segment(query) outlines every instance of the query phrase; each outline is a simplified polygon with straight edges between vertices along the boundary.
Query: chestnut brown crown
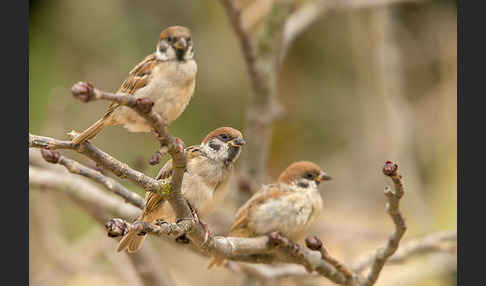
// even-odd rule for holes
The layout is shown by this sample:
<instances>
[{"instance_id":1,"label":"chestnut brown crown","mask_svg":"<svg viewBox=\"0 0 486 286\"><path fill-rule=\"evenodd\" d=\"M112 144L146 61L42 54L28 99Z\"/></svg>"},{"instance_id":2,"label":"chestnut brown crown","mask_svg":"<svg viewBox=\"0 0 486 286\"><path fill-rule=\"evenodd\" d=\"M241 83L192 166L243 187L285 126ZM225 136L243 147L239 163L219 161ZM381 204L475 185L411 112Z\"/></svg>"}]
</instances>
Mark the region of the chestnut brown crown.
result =
<instances>
[{"instance_id":1,"label":"chestnut brown crown","mask_svg":"<svg viewBox=\"0 0 486 286\"><path fill-rule=\"evenodd\" d=\"M191 32L188 28L181 26L170 26L162 31L160 35L160 40L167 40L168 38L177 39L181 38L190 39L191 37Z\"/></svg>"},{"instance_id":2,"label":"chestnut brown crown","mask_svg":"<svg viewBox=\"0 0 486 286\"><path fill-rule=\"evenodd\" d=\"M308 161L298 161L300 162L295 162L290 165L283 171L279 177L278 181L283 183L290 184L296 180L301 178L305 178L310 180L314 180L318 183L323 180L329 180L331 179L319 166L312 162Z\"/></svg>"},{"instance_id":3,"label":"chestnut brown crown","mask_svg":"<svg viewBox=\"0 0 486 286\"><path fill-rule=\"evenodd\" d=\"M221 127L212 131L208 134L207 135L202 142L203 144L207 143L212 139L218 137L224 142L233 140L239 138L243 139L243 137L242 133L238 130L231 127Z\"/></svg>"}]
</instances>

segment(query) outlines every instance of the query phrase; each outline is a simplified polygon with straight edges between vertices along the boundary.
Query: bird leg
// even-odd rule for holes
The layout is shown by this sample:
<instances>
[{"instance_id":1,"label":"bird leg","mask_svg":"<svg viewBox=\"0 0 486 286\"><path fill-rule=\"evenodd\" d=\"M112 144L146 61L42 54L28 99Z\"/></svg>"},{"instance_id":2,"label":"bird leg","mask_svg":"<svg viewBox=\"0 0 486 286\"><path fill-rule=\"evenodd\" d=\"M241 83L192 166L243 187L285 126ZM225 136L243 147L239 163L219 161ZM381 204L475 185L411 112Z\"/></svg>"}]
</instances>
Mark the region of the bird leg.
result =
<instances>
[{"instance_id":1,"label":"bird leg","mask_svg":"<svg viewBox=\"0 0 486 286\"><path fill-rule=\"evenodd\" d=\"M204 223L200 220L196 210L193 208L189 202L187 202L193 216L196 223L198 223L201 225L205 232L205 237L203 242L200 246L200 247L206 245L209 239L210 233L209 228L208 230L207 224Z\"/></svg>"}]
</instances>

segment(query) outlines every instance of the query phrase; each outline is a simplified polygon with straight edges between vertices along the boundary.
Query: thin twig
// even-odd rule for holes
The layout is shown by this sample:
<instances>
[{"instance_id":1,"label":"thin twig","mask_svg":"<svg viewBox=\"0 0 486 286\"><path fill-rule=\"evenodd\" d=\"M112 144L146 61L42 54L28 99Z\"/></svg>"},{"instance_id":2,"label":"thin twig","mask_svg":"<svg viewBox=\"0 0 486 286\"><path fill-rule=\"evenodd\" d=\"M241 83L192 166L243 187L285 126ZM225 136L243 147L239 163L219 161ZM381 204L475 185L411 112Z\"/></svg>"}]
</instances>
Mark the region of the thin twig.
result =
<instances>
[{"instance_id":1,"label":"thin twig","mask_svg":"<svg viewBox=\"0 0 486 286\"><path fill-rule=\"evenodd\" d=\"M446 242L450 242L457 241L457 230L452 230L450 231L445 231L431 234L424 237L415 239L406 243L402 243L398 250L397 250L393 256L388 259L387 264L401 263L412 256L417 255L441 251L444 251L442 244ZM361 272L371 265L375 259L373 255L361 260L356 262L353 270L357 272Z\"/></svg>"},{"instance_id":2,"label":"thin twig","mask_svg":"<svg viewBox=\"0 0 486 286\"><path fill-rule=\"evenodd\" d=\"M135 183L143 187L144 191L159 192L161 187L158 181L146 175L131 168L126 164L116 159L110 155L102 151L91 143L86 141L81 144L74 145L69 141L64 141L42 136L34 135L29 133L29 147L32 147L49 150L64 149L73 150L86 156L93 160L101 167L112 172L119 177L126 178Z\"/></svg>"},{"instance_id":3,"label":"thin twig","mask_svg":"<svg viewBox=\"0 0 486 286\"><path fill-rule=\"evenodd\" d=\"M36 188L52 190L62 191L69 195L72 199L78 202L82 202L81 205L86 206L98 213L104 213L99 219L108 219L113 216L138 217L141 213L140 209L128 204L124 204L118 197L114 197L104 192L96 186L78 176L65 171L63 172L48 170L32 166L29 166L29 185Z\"/></svg>"},{"instance_id":4,"label":"thin twig","mask_svg":"<svg viewBox=\"0 0 486 286\"><path fill-rule=\"evenodd\" d=\"M371 265L371 269L367 276L364 285L365 286L373 285L377 280L381 271L387 260L391 256L395 253L399 245L399 243L406 230L405 221L399 210L399 202L404 194L404 189L402 180L402 176L398 172L398 166L394 163L387 161L383 169L383 173L391 178L394 184L394 190L385 187L385 194L388 200L386 207L388 213L394 222L395 230L388 240L386 246L378 249L374 255L373 261Z\"/></svg>"},{"instance_id":5,"label":"thin twig","mask_svg":"<svg viewBox=\"0 0 486 286\"><path fill-rule=\"evenodd\" d=\"M344 285L351 286L355 286L357 282L357 279L362 278L359 275L353 272L345 265L330 255L323 245L322 241L316 236L312 236L306 238L305 242L307 247L312 250L319 251L321 254L321 259L325 260L330 264L334 266L345 278Z\"/></svg>"},{"instance_id":6,"label":"thin twig","mask_svg":"<svg viewBox=\"0 0 486 286\"><path fill-rule=\"evenodd\" d=\"M254 43L242 18L242 14L240 9L236 5L235 0L219 0L226 11L232 27L238 39L243 55L250 78L250 82L255 90L259 90L264 84L261 79L260 73L257 67L257 51Z\"/></svg>"},{"instance_id":7,"label":"thin twig","mask_svg":"<svg viewBox=\"0 0 486 286\"><path fill-rule=\"evenodd\" d=\"M118 195L123 198L128 202L136 207L143 209L144 205L144 199L137 194L127 189L122 185L115 180L109 177L105 176L99 172L85 166L73 160L61 155L59 152L55 151L45 150L41 150L41 153L45 160L51 163L55 164L59 164L63 166L71 173L80 175L91 179L103 185L110 191Z\"/></svg>"}]
</instances>

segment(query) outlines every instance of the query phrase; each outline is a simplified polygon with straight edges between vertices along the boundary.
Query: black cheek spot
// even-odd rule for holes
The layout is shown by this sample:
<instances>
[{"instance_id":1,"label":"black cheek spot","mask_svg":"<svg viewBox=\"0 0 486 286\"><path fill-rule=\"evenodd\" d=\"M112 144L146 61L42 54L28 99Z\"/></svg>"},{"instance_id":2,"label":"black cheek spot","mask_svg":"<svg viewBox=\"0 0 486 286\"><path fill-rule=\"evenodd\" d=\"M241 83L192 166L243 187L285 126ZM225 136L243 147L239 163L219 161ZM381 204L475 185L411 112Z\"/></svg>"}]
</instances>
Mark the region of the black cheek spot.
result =
<instances>
[{"instance_id":1,"label":"black cheek spot","mask_svg":"<svg viewBox=\"0 0 486 286\"><path fill-rule=\"evenodd\" d=\"M299 182L297 185L302 188L308 188L309 186L309 184L304 182Z\"/></svg>"},{"instance_id":2,"label":"black cheek spot","mask_svg":"<svg viewBox=\"0 0 486 286\"><path fill-rule=\"evenodd\" d=\"M213 143L209 143L209 147L212 149L217 151L218 150L222 147L221 146L217 144Z\"/></svg>"}]
</instances>

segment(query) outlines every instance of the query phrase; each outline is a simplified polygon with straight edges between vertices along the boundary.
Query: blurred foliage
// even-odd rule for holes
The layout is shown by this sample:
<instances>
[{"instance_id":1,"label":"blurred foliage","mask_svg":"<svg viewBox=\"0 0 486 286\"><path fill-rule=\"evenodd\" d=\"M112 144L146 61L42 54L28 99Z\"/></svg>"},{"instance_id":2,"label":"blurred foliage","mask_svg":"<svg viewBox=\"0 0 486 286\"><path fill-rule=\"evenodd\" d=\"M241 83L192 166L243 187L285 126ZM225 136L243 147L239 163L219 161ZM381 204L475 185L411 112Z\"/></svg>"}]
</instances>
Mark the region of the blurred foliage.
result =
<instances>
[{"instance_id":1,"label":"blurred foliage","mask_svg":"<svg viewBox=\"0 0 486 286\"><path fill-rule=\"evenodd\" d=\"M394 6L392 17L396 29L393 33L400 60L398 70L400 85L391 85L392 94L382 86L390 85L389 72L377 72L381 57L379 14L374 9L330 11L296 40L283 64L279 82L279 99L288 114L274 125L268 173L274 178L293 160L313 160L321 165L335 179L325 186L325 210L313 230L324 238L335 255L349 261L382 243L393 227L384 211L383 186L390 183L381 173L380 168L385 160L397 161L409 187L402 209L410 226L405 239L438 230L456 228L457 158L456 82L457 74L456 3L451 0L439 0ZM170 25L185 25L192 29L198 68L196 93L186 111L170 128L173 134L183 139L187 146L197 144L208 131L223 125L243 129L248 90L248 78L237 40L218 1L167 1L87 0L83 1L37 0L30 2L29 47L29 125L32 133L66 139L66 132L73 129L81 131L103 114L107 102L80 103L71 96L70 87L75 82L86 79L102 90L116 91L133 66L154 50L160 30ZM110 127L94 140L100 148L133 166L144 169L149 175L155 175L161 166L150 167L147 162L157 146L151 134L133 134L119 127ZM49 206L60 221L59 230L69 243L74 243L98 226L66 198L54 195L55 204L44 204L44 195L31 196L30 207L41 211ZM31 240L31 285L77 285L118 284L120 278L111 270L96 274L89 281L76 274L62 282L54 280L40 283L38 278L47 271L40 253L41 244ZM211 276L217 284L231 281L232 274L222 268L210 273L203 268L206 260L184 251L184 257L191 257L191 276L184 275L182 268L172 267L175 280L183 285L201 283ZM455 285L455 276L447 273L440 277L429 277L412 285ZM330 285L323 279L286 279L284 285ZM226 210L230 218L237 207L229 196ZM93 164L77 154L63 153L86 164ZM393 267L386 270L383 279L401 269ZM31 234L35 234L40 227L31 219ZM170 247L159 243L164 252L176 254ZM144 193L132 184L122 182L135 191ZM95 239L107 240L106 235ZM361 241L356 243L356 233Z\"/></svg>"}]
</instances>

